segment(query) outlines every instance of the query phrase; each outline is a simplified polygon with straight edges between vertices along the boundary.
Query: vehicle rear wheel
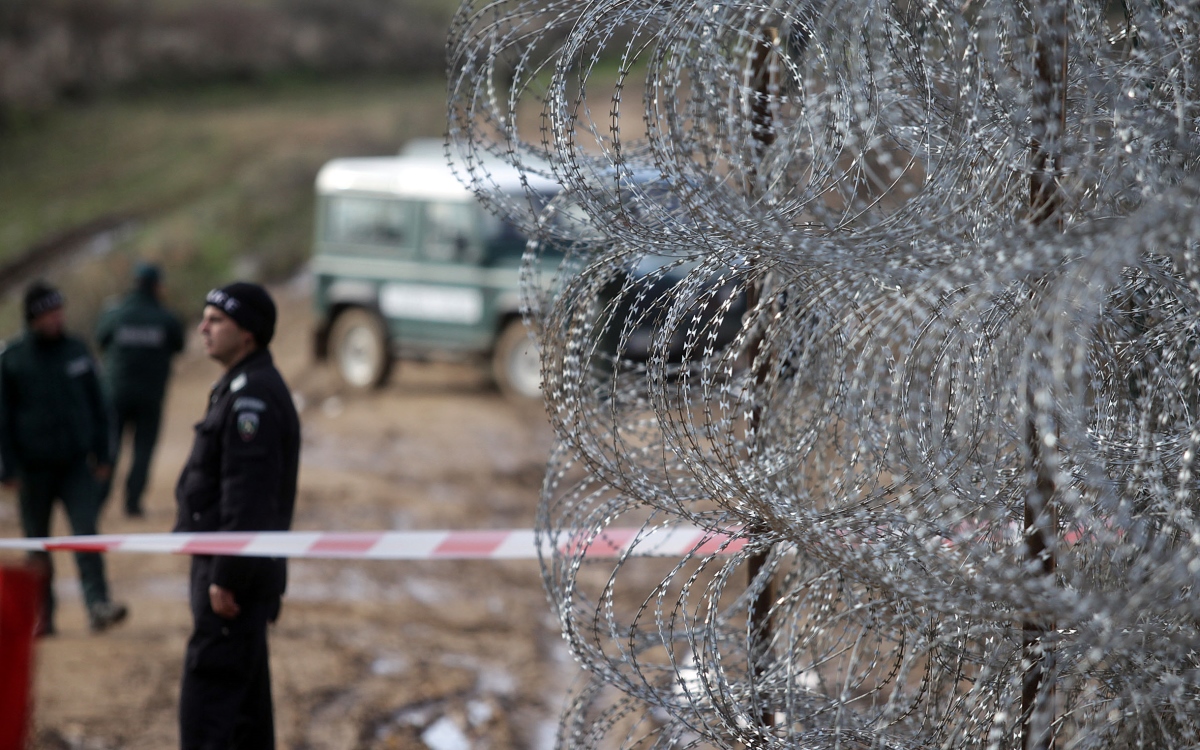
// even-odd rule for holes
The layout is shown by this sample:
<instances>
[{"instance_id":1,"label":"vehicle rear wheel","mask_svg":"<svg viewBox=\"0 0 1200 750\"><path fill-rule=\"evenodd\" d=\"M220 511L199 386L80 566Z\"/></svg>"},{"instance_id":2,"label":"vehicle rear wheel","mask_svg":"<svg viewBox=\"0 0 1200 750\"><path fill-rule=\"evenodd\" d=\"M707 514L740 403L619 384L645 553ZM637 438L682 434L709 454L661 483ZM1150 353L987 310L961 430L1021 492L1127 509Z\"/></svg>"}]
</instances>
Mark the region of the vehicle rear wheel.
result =
<instances>
[{"instance_id":1,"label":"vehicle rear wheel","mask_svg":"<svg viewBox=\"0 0 1200 750\"><path fill-rule=\"evenodd\" d=\"M343 311L335 320L330 335L330 356L340 380L351 390L362 391L380 387L387 382L392 366L385 324L378 315L359 307Z\"/></svg>"},{"instance_id":2,"label":"vehicle rear wheel","mask_svg":"<svg viewBox=\"0 0 1200 750\"><path fill-rule=\"evenodd\" d=\"M533 340L523 322L517 318L507 324L496 341L492 361L493 377L500 391L507 397L520 401L541 400L541 379L540 360Z\"/></svg>"}]
</instances>

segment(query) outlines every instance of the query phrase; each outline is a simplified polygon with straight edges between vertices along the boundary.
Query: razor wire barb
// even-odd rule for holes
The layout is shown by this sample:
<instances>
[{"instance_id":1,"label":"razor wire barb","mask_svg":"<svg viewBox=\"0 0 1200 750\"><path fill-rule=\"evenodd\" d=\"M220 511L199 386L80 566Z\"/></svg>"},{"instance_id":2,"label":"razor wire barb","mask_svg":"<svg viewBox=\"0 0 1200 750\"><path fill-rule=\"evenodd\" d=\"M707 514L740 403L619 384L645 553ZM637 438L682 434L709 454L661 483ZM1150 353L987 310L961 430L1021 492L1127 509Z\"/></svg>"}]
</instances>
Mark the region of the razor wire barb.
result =
<instances>
[{"instance_id":1,"label":"razor wire barb","mask_svg":"<svg viewBox=\"0 0 1200 750\"><path fill-rule=\"evenodd\" d=\"M524 305L542 357L543 397L558 440L544 483L538 533L552 541L634 524L646 532L681 521L717 531L740 529L747 546L729 557L704 547L670 564L631 557L597 564L579 543L543 560L545 582L565 635L588 677L563 714L561 748L1188 748L1200 745L1200 596L1200 496L1195 467L1200 437L1200 178L1200 7L1189 1L803 0L756 2L653 0L464 0L450 32L448 158L484 203L533 237L523 260ZM506 191L491 172L501 163L527 174L524 191ZM1053 513L1025 515L1040 487ZM751 62L762 39L770 39L764 68ZM1046 550L1030 550L1032 522Z\"/></svg>"}]
</instances>

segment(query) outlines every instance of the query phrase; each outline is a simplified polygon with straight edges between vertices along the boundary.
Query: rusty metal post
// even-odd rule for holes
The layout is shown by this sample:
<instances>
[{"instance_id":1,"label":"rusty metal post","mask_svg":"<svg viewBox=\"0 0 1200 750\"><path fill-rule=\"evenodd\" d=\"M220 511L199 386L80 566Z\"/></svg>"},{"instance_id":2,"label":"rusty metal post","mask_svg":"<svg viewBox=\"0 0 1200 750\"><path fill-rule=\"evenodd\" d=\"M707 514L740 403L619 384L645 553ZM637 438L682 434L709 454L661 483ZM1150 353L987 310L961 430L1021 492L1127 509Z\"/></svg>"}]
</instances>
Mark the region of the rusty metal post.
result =
<instances>
[{"instance_id":1,"label":"rusty metal post","mask_svg":"<svg viewBox=\"0 0 1200 750\"><path fill-rule=\"evenodd\" d=\"M1033 134L1030 147L1030 222L1039 226L1053 219L1062 230L1062 142L1066 125L1068 34L1068 5L1062 0L1057 0L1040 15L1035 9L1034 28L1034 66L1036 73L1033 101ZM1056 573L1056 545L1057 513L1054 497L1057 491L1054 474L1057 462L1049 460L1048 454L1056 450L1057 441L1045 441L1040 434L1036 418L1036 384L1030 379L1027 396L1029 412L1024 436L1034 479L1026 494L1023 521L1026 560L1036 574L1052 581ZM1045 636L1056 628L1056 623L1031 618L1022 623L1022 654L1025 667L1022 683L1021 708L1022 750L1054 750L1054 653Z\"/></svg>"},{"instance_id":2,"label":"rusty metal post","mask_svg":"<svg viewBox=\"0 0 1200 750\"><path fill-rule=\"evenodd\" d=\"M771 107L772 89L774 85L771 59L779 43L778 29L766 26L754 46L749 65L750 115L755 154L749 176L751 192L756 190L758 165L764 157L768 147L775 142L775 131ZM759 646L750 655L751 665L756 679L765 674L773 632L770 614L774 596L772 584L768 581L755 597L750 613L750 639ZM748 427L753 439L750 445L751 457L758 454L759 429L762 417L762 404L758 399L768 379L770 370L769 357L761 356L763 333L760 329L748 345L748 362L755 370L755 401L752 408ZM766 565L769 551L751 555L747 564L748 580L751 585L758 579ZM752 310L760 303L763 293L763 279L759 276L747 291L747 310ZM760 706L760 720L765 727L774 727L774 709L768 702Z\"/></svg>"}]
</instances>

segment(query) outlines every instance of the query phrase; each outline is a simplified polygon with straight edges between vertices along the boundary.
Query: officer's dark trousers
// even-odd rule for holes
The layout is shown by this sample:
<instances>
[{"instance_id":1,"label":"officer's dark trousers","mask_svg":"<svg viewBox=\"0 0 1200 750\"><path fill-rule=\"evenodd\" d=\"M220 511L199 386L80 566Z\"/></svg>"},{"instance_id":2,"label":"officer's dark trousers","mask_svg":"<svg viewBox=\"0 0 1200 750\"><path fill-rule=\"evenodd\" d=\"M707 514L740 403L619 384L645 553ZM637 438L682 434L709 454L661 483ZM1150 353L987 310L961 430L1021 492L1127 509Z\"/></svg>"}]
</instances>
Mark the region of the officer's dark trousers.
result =
<instances>
[{"instance_id":1,"label":"officer's dark trousers","mask_svg":"<svg viewBox=\"0 0 1200 750\"><path fill-rule=\"evenodd\" d=\"M23 467L19 495L20 510L23 532L28 537L49 537L54 499L62 501L73 535L94 535L97 530L97 517L101 499L101 484L94 478L84 458L69 463L55 466ZM89 609L96 604L109 600L102 556L98 553L81 552L75 554L85 602ZM53 572L52 558L45 552L30 553L36 564L44 566L47 574L44 601L45 625L52 625L55 607L52 584Z\"/></svg>"},{"instance_id":2,"label":"officer's dark trousers","mask_svg":"<svg viewBox=\"0 0 1200 750\"><path fill-rule=\"evenodd\" d=\"M267 626L278 613L279 601L239 600L240 613L233 621L220 618L211 609L208 596L207 559L196 558L192 568L191 603L194 626L186 651L180 703L180 737L183 750L271 750L275 747L267 639Z\"/></svg>"},{"instance_id":3,"label":"officer's dark trousers","mask_svg":"<svg viewBox=\"0 0 1200 750\"><path fill-rule=\"evenodd\" d=\"M159 436L162 412L162 401L157 394L134 396L122 395L113 397L113 406L116 414L118 446L127 431L132 431L132 457L125 484L125 512L132 514L142 513L142 498L146 485L152 457Z\"/></svg>"}]
</instances>

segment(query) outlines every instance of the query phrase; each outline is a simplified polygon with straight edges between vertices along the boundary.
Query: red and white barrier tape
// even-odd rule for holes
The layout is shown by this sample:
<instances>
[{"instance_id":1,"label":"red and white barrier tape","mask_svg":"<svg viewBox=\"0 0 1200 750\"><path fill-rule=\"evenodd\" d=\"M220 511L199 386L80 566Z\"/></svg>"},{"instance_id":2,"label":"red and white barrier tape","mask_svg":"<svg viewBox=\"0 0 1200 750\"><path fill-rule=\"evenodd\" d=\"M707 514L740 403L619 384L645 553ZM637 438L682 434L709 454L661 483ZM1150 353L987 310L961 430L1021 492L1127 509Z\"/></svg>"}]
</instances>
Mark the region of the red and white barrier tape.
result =
<instances>
[{"instance_id":1,"label":"red and white barrier tape","mask_svg":"<svg viewBox=\"0 0 1200 750\"><path fill-rule=\"evenodd\" d=\"M346 532L301 531L283 532L235 532L96 535L65 537L0 539L0 550L128 552L303 558L415 560L535 559L540 555L534 530L528 529L507 530ZM707 531L693 526L666 526L655 528L610 528L593 537L585 533L561 534L551 540L542 539L542 552L549 552L553 543L560 554L595 558L636 557L666 557L728 555L740 552L748 541L734 527L724 532ZM1002 530L991 532L986 524L960 526L956 535L946 537L943 544L949 549L971 539L983 543L1020 543L1022 530L1014 523L996 527ZM1095 538L1095 531L1072 528L1061 532L1060 541L1069 546ZM836 535L851 546L870 545L873 537L855 537L835 531ZM1102 525L1109 529L1112 523L1106 520Z\"/></svg>"},{"instance_id":2,"label":"red and white barrier tape","mask_svg":"<svg viewBox=\"0 0 1200 750\"><path fill-rule=\"evenodd\" d=\"M537 559L538 549L533 529L508 530L371 532L236 532L103 535L41 538L0 539L0 550L168 553L267 557L402 560ZM624 554L639 557L724 554L732 554L744 547L746 540L726 533L714 533L691 527L676 526L647 530L632 528L607 529L593 539L583 535L556 540L562 553L573 554L586 547L585 557L618 557Z\"/></svg>"}]
</instances>

